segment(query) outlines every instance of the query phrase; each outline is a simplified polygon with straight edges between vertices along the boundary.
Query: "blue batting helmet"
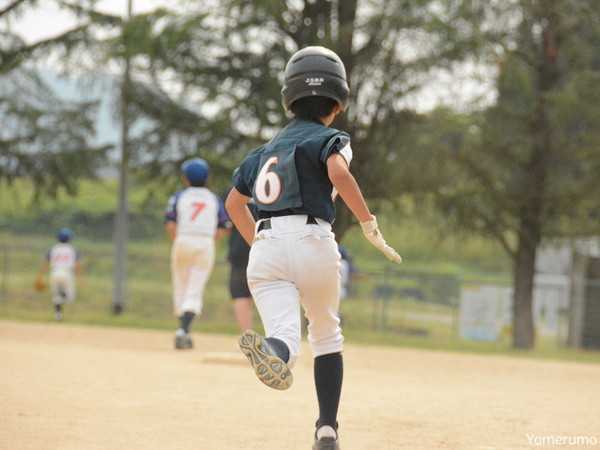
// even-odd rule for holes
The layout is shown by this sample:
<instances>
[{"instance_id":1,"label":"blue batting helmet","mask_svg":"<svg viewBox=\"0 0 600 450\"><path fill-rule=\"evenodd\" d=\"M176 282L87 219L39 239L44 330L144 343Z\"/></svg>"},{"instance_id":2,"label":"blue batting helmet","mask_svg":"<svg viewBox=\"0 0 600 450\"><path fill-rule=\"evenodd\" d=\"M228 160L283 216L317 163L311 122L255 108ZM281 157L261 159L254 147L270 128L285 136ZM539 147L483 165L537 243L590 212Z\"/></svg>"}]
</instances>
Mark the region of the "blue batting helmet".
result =
<instances>
[{"instance_id":1,"label":"blue batting helmet","mask_svg":"<svg viewBox=\"0 0 600 450\"><path fill-rule=\"evenodd\" d=\"M209 173L209 167L208 163L204 160L200 158L194 158L184 162L181 167L182 172L185 177L189 182L191 186L199 187L204 186L208 177Z\"/></svg>"},{"instance_id":2,"label":"blue batting helmet","mask_svg":"<svg viewBox=\"0 0 600 450\"><path fill-rule=\"evenodd\" d=\"M59 242L66 243L70 241L73 237L73 232L68 228L61 228L57 234L57 238Z\"/></svg>"}]
</instances>

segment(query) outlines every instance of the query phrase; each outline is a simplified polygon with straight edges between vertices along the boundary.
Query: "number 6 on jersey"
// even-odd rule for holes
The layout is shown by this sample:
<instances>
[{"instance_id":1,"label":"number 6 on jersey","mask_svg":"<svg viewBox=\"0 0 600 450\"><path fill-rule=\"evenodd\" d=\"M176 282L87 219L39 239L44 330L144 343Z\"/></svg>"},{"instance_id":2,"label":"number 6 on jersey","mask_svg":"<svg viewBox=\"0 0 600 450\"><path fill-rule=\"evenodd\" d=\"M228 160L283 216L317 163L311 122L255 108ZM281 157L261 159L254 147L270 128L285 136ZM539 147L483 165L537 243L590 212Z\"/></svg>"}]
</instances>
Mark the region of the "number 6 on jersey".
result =
<instances>
[{"instance_id":1,"label":"number 6 on jersey","mask_svg":"<svg viewBox=\"0 0 600 450\"><path fill-rule=\"evenodd\" d=\"M282 189L282 185L280 177L270 169L274 166L278 164L278 157L274 156L268 159L260 171L256 181L255 194L259 203L267 205L272 204L277 201L281 194Z\"/></svg>"}]
</instances>

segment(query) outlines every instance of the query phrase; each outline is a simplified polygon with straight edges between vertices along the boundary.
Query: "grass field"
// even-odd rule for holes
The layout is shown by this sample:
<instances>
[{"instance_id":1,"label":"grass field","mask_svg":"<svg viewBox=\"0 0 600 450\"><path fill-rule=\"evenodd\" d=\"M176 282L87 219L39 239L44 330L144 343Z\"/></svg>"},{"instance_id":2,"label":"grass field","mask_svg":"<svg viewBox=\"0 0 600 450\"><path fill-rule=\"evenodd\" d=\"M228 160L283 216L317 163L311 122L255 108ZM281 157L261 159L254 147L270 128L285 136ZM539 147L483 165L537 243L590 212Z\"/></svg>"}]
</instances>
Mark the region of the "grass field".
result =
<instances>
[{"instance_id":1,"label":"grass field","mask_svg":"<svg viewBox=\"0 0 600 450\"><path fill-rule=\"evenodd\" d=\"M159 193L150 201L142 188L134 189L131 197L134 216L129 249L127 311L118 318L110 314L112 291L112 244L110 240L110 217L114 208L115 183L82 183L80 193L74 198L64 196L32 206L26 186L21 186L20 195L16 199L4 188L0 188L0 296L0 318L41 321L53 320L49 295L33 291L33 281L44 254L53 243L53 234L61 220L74 229L77 235L75 243L83 256L85 275L79 284L78 300L66 309L66 321L71 323L161 329L169 330L173 328L169 266L169 245L162 231L161 212L166 196ZM510 283L508 261L496 245L480 238L449 235L442 238L430 215L407 205L399 211L382 211L380 221L390 241L404 256L405 262L393 275L385 274L391 267L362 237L355 228L343 239L361 272L355 281L354 296L344 301L342 307L345 334L350 341L367 344L407 346L431 349L509 354L586 361L600 361L600 353L575 351L564 348L555 340L539 340L536 351L524 353L511 351L508 335L497 343L476 343L459 340L457 329L457 290L464 281ZM216 266L207 288L202 318L194 325L199 332L237 333L227 289L228 268L224 241L219 246ZM381 303L374 301L376 291L382 284L385 276L388 284L425 290L434 297L441 297L443 301L418 301L410 297L396 297L387 304L385 330L379 320ZM143 216L144 238L139 234L136 221Z\"/></svg>"},{"instance_id":2,"label":"grass field","mask_svg":"<svg viewBox=\"0 0 600 450\"><path fill-rule=\"evenodd\" d=\"M387 309L387 324L384 330L379 319L382 303L374 300L372 293L382 277L372 274L359 276L353 297L345 300L342 304L345 335L349 341L369 345L388 345L443 350L508 354L545 358L600 362L600 353L576 351L562 347L556 340L540 340L535 351L524 353L511 350L508 336L498 343L480 343L463 341L457 335L457 308L453 305L426 302L408 298L396 298L389 302ZM77 302L66 307L65 319L67 323L172 330L175 324L171 311L171 294L169 268L169 246L166 240L132 242L129 252L129 280L126 313L120 316L113 316L110 312L112 289L112 247L110 242L79 239L77 243L85 261L85 273L79 284ZM48 293L36 293L33 288L33 281L45 250L52 243L51 238L2 234L2 241L8 249L9 272L5 279L5 296L0 302L0 318L28 321L53 321L52 308ZM227 289L228 266L225 260L224 242L219 245L218 261L207 288L203 315L195 324L196 331L233 334L238 332L233 316ZM422 270L422 267L412 268L408 264L405 271Z\"/></svg>"},{"instance_id":3,"label":"grass field","mask_svg":"<svg viewBox=\"0 0 600 450\"><path fill-rule=\"evenodd\" d=\"M450 273L464 278L509 281L510 262L500 247L491 241L471 235L457 235L446 229L431 209L407 200L396 206L382 207L378 212L379 221L388 241L399 249L405 260L403 266L410 270L440 273ZM71 197L62 193L55 199L44 198L38 202L34 202L31 186L22 181L9 188L5 184L0 185L0 244L15 235L33 236L36 242L50 239L56 228L69 225L78 234L80 245L88 246L88 242L94 235L93 243L98 239L109 240L112 232L112 221L116 205L117 187L113 181L94 180L80 183L78 195ZM129 207L132 218L131 237L133 241L145 241L141 244L162 245L162 214L171 190L159 189L156 185L151 188L134 184L130 193ZM383 260L361 236L356 227L348 233L343 242L351 251L362 271L381 270L384 265Z\"/></svg>"}]
</instances>

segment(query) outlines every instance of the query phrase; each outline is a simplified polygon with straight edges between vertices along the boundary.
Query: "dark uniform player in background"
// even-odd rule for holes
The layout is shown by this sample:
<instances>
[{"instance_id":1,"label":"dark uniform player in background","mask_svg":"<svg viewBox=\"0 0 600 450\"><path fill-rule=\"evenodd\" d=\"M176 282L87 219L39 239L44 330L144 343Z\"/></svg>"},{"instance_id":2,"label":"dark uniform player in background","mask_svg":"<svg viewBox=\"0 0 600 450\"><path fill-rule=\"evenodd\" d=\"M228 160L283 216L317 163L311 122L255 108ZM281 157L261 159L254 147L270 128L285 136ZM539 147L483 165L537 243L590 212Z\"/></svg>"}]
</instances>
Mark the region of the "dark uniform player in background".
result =
<instances>
[{"instance_id":1,"label":"dark uniform player in background","mask_svg":"<svg viewBox=\"0 0 600 450\"><path fill-rule=\"evenodd\" d=\"M347 248L339 244L338 249L340 253L341 258L340 263L341 287L341 291L340 296L341 300L342 300L348 297L350 293L352 278L356 271L356 267L354 265L353 260Z\"/></svg>"},{"instance_id":2,"label":"dark uniform player in background","mask_svg":"<svg viewBox=\"0 0 600 450\"><path fill-rule=\"evenodd\" d=\"M230 264L230 276L229 285L230 293L233 303L236 320L242 332L248 329L252 328L253 316L253 302L247 280L247 268L249 257L250 247L235 227L232 227L229 242L228 260ZM254 204L248 204L253 215L257 213Z\"/></svg>"},{"instance_id":3,"label":"dark uniform player in background","mask_svg":"<svg viewBox=\"0 0 600 450\"><path fill-rule=\"evenodd\" d=\"M272 140L247 156L233 180L234 186L227 199L226 206L232 220L248 243L252 243L248 268L248 281L267 335L266 339L250 329L240 337L240 348L248 358L259 380L274 389L288 389L293 381L291 369L298 355L300 346L300 303L304 308L308 323L308 338L314 357L314 373L319 409L313 450L338 450L337 415L341 391L343 370L342 353L343 341L338 314L340 290L340 256L331 227L335 217L334 198L337 191L361 224L365 237L392 261L401 262L400 256L386 244L354 178L349 171L352 152L348 134L329 127L337 115L346 109L349 93L344 65L335 53L323 47L307 47L294 54L286 66L282 93L284 108L295 116ZM256 202L259 220L256 224L246 205L252 199Z\"/></svg>"}]
</instances>

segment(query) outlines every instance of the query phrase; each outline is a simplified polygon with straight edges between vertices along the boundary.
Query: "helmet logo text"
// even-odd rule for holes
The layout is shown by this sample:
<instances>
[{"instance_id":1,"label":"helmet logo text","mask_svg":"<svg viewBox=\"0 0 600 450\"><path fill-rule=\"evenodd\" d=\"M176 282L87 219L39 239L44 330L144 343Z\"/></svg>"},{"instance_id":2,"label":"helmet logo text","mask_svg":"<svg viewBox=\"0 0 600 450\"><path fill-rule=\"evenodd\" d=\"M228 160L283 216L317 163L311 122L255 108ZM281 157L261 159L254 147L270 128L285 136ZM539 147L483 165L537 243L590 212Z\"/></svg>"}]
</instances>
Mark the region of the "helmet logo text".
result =
<instances>
[{"instance_id":1,"label":"helmet logo text","mask_svg":"<svg viewBox=\"0 0 600 450\"><path fill-rule=\"evenodd\" d=\"M320 77L309 77L305 79L306 84L309 86L321 86L324 82L324 78Z\"/></svg>"}]
</instances>

